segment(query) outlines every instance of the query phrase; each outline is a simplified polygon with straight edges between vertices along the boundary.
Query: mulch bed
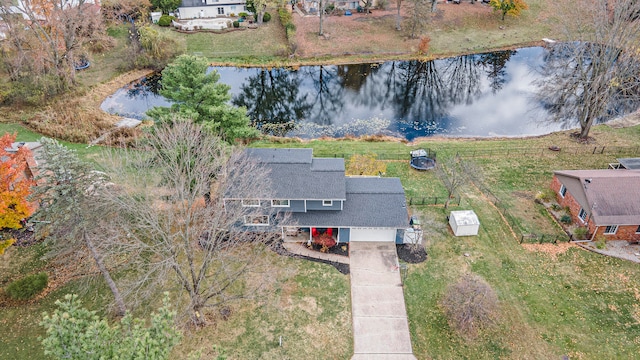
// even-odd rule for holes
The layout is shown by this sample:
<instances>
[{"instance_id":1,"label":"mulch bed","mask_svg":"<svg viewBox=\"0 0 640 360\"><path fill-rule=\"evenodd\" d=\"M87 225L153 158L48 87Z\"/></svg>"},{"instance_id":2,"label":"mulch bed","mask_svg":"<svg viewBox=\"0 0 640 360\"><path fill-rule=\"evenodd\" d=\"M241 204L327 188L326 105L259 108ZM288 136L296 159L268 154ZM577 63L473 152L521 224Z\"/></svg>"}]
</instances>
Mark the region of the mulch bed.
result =
<instances>
[{"instance_id":1,"label":"mulch bed","mask_svg":"<svg viewBox=\"0 0 640 360\"><path fill-rule=\"evenodd\" d=\"M427 260L427 253L424 247L421 245L397 244L396 248L399 259L405 262L415 264L423 262Z\"/></svg>"},{"instance_id":2,"label":"mulch bed","mask_svg":"<svg viewBox=\"0 0 640 360\"><path fill-rule=\"evenodd\" d=\"M4 229L1 233L3 239L8 239L13 238L17 241L12 246L26 247L34 244L38 242L34 235L34 232L28 230L24 229Z\"/></svg>"}]
</instances>

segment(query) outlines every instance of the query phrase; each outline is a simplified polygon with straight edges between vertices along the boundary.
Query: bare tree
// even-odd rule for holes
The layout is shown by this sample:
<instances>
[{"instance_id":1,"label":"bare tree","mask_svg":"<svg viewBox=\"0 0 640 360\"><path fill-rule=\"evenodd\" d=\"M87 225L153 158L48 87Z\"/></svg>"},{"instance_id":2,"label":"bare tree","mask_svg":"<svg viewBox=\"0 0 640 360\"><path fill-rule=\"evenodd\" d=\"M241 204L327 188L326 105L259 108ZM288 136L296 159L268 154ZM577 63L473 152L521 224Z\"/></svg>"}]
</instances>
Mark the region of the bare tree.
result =
<instances>
[{"instance_id":1,"label":"bare tree","mask_svg":"<svg viewBox=\"0 0 640 360\"><path fill-rule=\"evenodd\" d=\"M233 300L249 298L258 294L276 277L265 268L268 259L264 252L270 242L279 237L281 231L276 227L285 224L286 217L271 213L272 207L242 207L242 201L228 200L240 193L255 199L270 199L268 172L236 150L232 150L223 141L190 122L177 121L170 125L164 125L156 129L151 137L136 150L125 151L124 155L111 156L112 171L118 174L118 183L124 184L105 200L119 215L111 228L114 250L127 256L128 274L121 283L127 297L142 301L165 289L179 290L184 311L195 325L203 325L207 322L205 310L219 306Z\"/></svg>"},{"instance_id":2,"label":"bare tree","mask_svg":"<svg viewBox=\"0 0 640 360\"><path fill-rule=\"evenodd\" d=\"M325 35L324 34L323 29L323 21L325 9L324 10L325 4L324 0L319 0L319 31L318 35L321 36Z\"/></svg>"},{"instance_id":3,"label":"bare tree","mask_svg":"<svg viewBox=\"0 0 640 360\"><path fill-rule=\"evenodd\" d=\"M402 30L401 25L401 8L402 0L396 0L396 6L397 10L396 19L396 25L395 29L398 31L400 31Z\"/></svg>"},{"instance_id":4,"label":"bare tree","mask_svg":"<svg viewBox=\"0 0 640 360\"><path fill-rule=\"evenodd\" d=\"M53 140L44 137L41 141L44 149L40 157L38 183L32 197L41 204L34 217L42 225L41 233L47 235L50 256L59 262L80 267L87 264L84 260L88 255L93 261L90 265L97 267L113 294L119 317L124 315L126 310L124 301L108 267L104 254L101 249L103 231L99 230L100 226L109 216L98 193L107 185L106 175L79 159L75 153Z\"/></svg>"},{"instance_id":5,"label":"bare tree","mask_svg":"<svg viewBox=\"0 0 640 360\"><path fill-rule=\"evenodd\" d=\"M484 279L477 275L473 274L465 274L457 283L452 285L446 290L444 295L440 302L451 327L461 335L467 338L471 339L475 337L480 329L486 328L494 324L497 320L499 312L499 304L497 296L495 292L492 288Z\"/></svg>"},{"instance_id":6,"label":"bare tree","mask_svg":"<svg viewBox=\"0 0 640 360\"><path fill-rule=\"evenodd\" d=\"M438 162L436 166L436 174L443 183L448 193L448 198L445 204L445 209L447 208L451 200L455 195L459 189L461 187L468 182L468 177L461 165L461 160L456 157L447 159L447 160Z\"/></svg>"},{"instance_id":7,"label":"bare tree","mask_svg":"<svg viewBox=\"0 0 640 360\"><path fill-rule=\"evenodd\" d=\"M13 81L18 75L27 73L31 76L51 75L55 80L55 84L50 91L55 93L64 90L75 83L75 64L85 55L83 46L102 38L104 31L103 21L98 7L90 0L0 0L0 16L9 29L9 35L8 48L5 54L12 59L8 62Z\"/></svg>"},{"instance_id":8,"label":"bare tree","mask_svg":"<svg viewBox=\"0 0 640 360\"><path fill-rule=\"evenodd\" d=\"M579 6L572 5L570 12L565 15L566 37L572 42L560 42L550 45L543 71L544 80L539 82L539 94L545 106L551 113L555 121L578 121L581 129L579 135L580 139L587 139L592 124L622 112L637 110L637 102L640 98L640 68L637 47L640 31L640 22L631 15L640 12L640 2L633 0L618 0L614 1L596 0L594 1L581 1ZM570 15L579 9L580 19Z\"/></svg>"},{"instance_id":9,"label":"bare tree","mask_svg":"<svg viewBox=\"0 0 640 360\"><path fill-rule=\"evenodd\" d=\"M410 0L411 6L409 22L410 34L410 38L416 38L425 30L430 18L430 8L428 2L430 0Z\"/></svg>"}]
</instances>

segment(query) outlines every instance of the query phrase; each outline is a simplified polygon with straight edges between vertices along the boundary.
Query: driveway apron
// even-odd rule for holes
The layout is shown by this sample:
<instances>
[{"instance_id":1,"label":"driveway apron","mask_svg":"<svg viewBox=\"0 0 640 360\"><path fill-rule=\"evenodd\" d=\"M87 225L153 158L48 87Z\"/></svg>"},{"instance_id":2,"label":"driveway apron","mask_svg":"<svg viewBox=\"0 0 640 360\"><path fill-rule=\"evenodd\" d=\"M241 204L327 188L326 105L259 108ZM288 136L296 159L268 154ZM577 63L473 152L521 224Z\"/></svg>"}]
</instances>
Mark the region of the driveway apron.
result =
<instances>
[{"instance_id":1,"label":"driveway apron","mask_svg":"<svg viewBox=\"0 0 640 360\"><path fill-rule=\"evenodd\" d=\"M391 243L371 242L351 242L349 246L354 346L354 354L351 360L366 359L415 359L412 349L397 255L395 244Z\"/></svg>"}]
</instances>

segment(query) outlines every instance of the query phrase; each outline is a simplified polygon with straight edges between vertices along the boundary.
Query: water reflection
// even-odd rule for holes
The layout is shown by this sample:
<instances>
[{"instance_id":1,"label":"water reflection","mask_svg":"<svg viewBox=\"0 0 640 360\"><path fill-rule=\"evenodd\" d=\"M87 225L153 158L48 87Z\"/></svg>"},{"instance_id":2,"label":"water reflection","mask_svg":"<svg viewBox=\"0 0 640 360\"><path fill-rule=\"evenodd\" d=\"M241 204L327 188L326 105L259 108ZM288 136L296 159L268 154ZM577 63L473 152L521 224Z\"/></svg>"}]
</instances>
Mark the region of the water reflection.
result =
<instances>
[{"instance_id":1,"label":"water reflection","mask_svg":"<svg viewBox=\"0 0 640 360\"><path fill-rule=\"evenodd\" d=\"M544 68L546 49L538 47L465 56L432 61L400 61L371 64L302 67L298 69L216 67L221 81L230 85L233 105L246 107L253 123L265 132L277 135L292 134L309 137L380 132L412 139L421 136L443 135L452 136L511 136L536 135L577 126L577 122L569 119L561 123L543 121L551 115L536 96L536 84L546 75L533 69ZM140 117L151 106L167 106L166 100L156 96L152 85L148 82L140 82L118 92L103 103L104 110Z\"/></svg>"}]
</instances>

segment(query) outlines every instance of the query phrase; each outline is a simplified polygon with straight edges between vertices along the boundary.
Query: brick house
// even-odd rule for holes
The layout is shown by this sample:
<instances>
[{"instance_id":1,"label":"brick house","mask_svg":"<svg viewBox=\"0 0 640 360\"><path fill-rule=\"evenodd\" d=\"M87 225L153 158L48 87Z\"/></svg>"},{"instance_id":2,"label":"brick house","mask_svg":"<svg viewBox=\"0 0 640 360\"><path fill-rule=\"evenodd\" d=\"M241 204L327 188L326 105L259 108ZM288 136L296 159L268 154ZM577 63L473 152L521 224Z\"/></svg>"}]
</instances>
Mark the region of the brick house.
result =
<instances>
[{"instance_id":1,"label":"brick house","mask_svg":"<svg viewBox=\"0 0 640 360\"><path fill-rule=\"evenodd\" d=\"M573 222L588 227L591 241L603 236L605 240L617 240L640 241L640 170L573 170L555 171L552 182L551 187L556 193L556 197L560 206L569 208Z\"/></svg>"}]
</instances>

